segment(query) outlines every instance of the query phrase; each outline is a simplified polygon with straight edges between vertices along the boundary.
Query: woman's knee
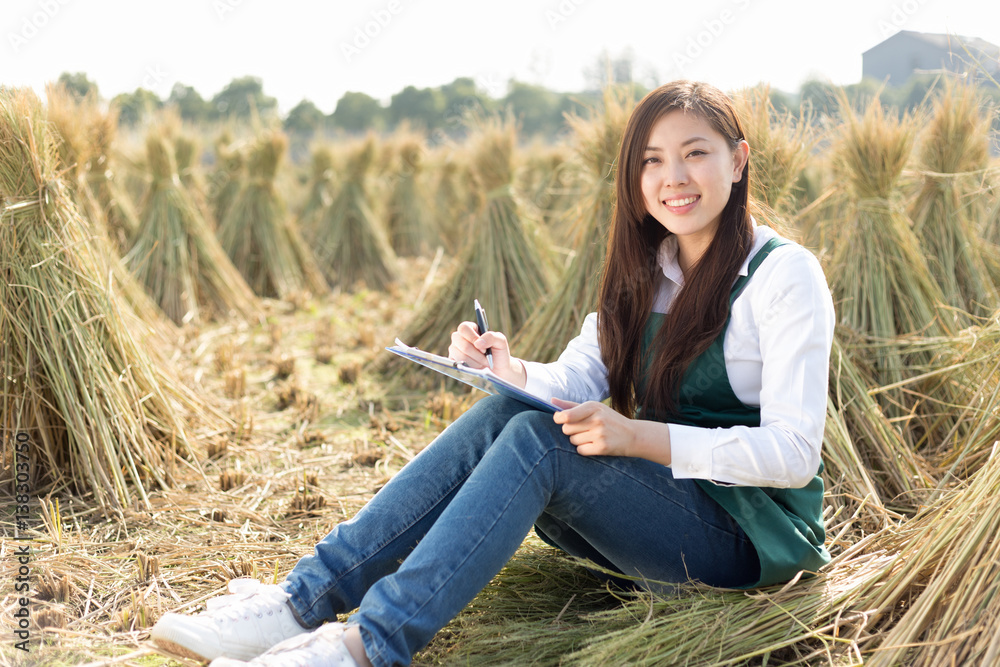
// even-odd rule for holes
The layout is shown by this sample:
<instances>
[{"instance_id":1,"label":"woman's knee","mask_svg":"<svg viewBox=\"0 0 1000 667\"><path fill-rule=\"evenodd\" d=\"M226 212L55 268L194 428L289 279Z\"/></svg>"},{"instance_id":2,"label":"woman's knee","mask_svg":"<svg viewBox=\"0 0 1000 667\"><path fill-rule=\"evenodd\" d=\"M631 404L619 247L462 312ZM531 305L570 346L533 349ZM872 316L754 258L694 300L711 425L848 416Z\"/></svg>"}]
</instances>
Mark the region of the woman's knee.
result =
<instances>
[{"instance_id":1,"label":"woman's knee","mask_svg":"<svg viewBox=\"0 0 1000 667\"><path fill-rule=\"evenodd\" d=\"M523 454L531 452L537 456L543 456L552 451L561 450L566 451L575 450L559 425L554 422L551 414L537 410L530 409L518 413L509 419L500 437L507 446L513 447Z\"/></svg>"},{"instance_id":2,"label":"woman's knee","mask_svg":"<svg viewBox=\"0 0 1000 667\"><path fill-rule=\"evenodd\" d=\"M513 416L531 408L525 404L512 398L497 394L493 394L480 399L468 410L460 416L458 420L464 420L482 423L490 423L499 426L501 430Z\"/></svg>"},{"instance_id":3,"label":"woman's knee","mask_svg":"<svg viewBox=\"0 0 1000 667\"><path fill-rule=\"evenodd\" d=\"M524 404L512 399L497 395L492 395L478 401L437 436L427 449L438 451L451 448L461 452L470 453L474 450L480 456L491 446L513 417L526 408Z\"/></svg>"}]
</instances>

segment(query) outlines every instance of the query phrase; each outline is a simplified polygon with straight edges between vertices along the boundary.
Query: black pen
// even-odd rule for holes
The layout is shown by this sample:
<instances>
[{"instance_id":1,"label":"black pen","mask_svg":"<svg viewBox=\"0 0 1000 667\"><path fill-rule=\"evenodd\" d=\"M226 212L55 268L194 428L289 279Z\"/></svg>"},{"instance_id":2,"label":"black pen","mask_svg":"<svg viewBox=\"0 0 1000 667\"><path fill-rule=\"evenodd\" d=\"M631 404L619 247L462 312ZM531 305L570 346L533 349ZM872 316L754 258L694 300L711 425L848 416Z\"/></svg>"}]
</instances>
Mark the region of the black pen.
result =
<instances>
[{"instance_id":1,"label":"black pen","mask_svg":"<svg viewBox=\"0 0 1000 667\"><path fill-rule=\"evenodd\" d=\"M477 299L474 299L474 303L477 325L480 335L485 334L488 330L488 325L485 312ZM493 362L492 349L488 348L485 353L491 370L493 367Z\"/></svg>"}]
</instances>

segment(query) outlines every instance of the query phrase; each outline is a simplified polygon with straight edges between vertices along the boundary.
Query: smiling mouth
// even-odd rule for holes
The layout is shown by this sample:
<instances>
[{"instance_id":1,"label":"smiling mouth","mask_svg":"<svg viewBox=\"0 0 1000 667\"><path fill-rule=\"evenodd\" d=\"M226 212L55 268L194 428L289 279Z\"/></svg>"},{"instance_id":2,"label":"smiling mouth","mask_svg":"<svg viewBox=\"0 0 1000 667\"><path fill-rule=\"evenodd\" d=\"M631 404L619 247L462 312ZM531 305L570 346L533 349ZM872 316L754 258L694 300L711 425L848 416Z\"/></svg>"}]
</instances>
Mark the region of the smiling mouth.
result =
<instances>
[{"instance_id":1,"label":"smiling mouth","mask_svg":"<svg viewBox=\"0 0 1000 667\"><path fill-rule=\"evenodd\" d=\"M701 196L691 196L683 198L663 201L664 205L670 207L680 207L688 205L693 203L698 200Z\"/></svg>"}]
</instances>

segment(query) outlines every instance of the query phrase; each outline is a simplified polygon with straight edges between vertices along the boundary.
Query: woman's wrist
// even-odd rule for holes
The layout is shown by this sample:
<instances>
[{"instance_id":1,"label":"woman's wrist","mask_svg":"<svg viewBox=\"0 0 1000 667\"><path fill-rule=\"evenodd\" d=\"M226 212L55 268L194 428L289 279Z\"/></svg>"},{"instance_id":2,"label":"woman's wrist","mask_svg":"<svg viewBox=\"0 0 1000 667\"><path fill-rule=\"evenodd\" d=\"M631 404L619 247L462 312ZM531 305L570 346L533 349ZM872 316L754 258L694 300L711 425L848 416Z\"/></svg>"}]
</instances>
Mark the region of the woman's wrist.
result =
<instances>
[{"instance_id":1,"label":"woman's wrist","mask_svg":"<svg viewBox=\"0 0 1000 667\"><path fill-rule=\"evenodd\" d=\"M627 455L645 459L667 466L671 465L671 451L669 425L665 423L648 420L640 420L632 419L633 439Z\"/></svg>"},{"instance_id":2,"label":"woman's wrist","mask_svg":"<svg viewBox=\"0 0 1000 667\"><path fill-rule=\"evenodd\" d=\"M523 389L525 387L527 378L526 369L522 361L518 358L511 357L508 372L503 379Z\"/></svg>"}]
</instances>

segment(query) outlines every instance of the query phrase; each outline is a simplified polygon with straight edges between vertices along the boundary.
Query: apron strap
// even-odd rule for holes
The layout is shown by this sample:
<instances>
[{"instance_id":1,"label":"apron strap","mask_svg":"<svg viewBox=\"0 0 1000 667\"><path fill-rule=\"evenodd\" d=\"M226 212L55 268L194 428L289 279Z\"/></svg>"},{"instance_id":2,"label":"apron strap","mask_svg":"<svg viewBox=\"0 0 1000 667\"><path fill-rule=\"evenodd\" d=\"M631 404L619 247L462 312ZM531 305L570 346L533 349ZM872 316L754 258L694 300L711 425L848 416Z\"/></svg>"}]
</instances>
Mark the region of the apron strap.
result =
<instances>
[{"instance_id":1,"label":"apron strap","mask_svg":"<svg viewBox=\"0 0 1000 667\"><path fill-rule=\"evenodd\" d=\"M735 282L731 291L730 300L730 306L731 308L736 299L742 292L758 267L769 254L775 249L786 243L784 239L776 237L767 241L763 247L752 258L748 267L748 271L746 275L741 275Z\"/></svg>"}]
</instances>

